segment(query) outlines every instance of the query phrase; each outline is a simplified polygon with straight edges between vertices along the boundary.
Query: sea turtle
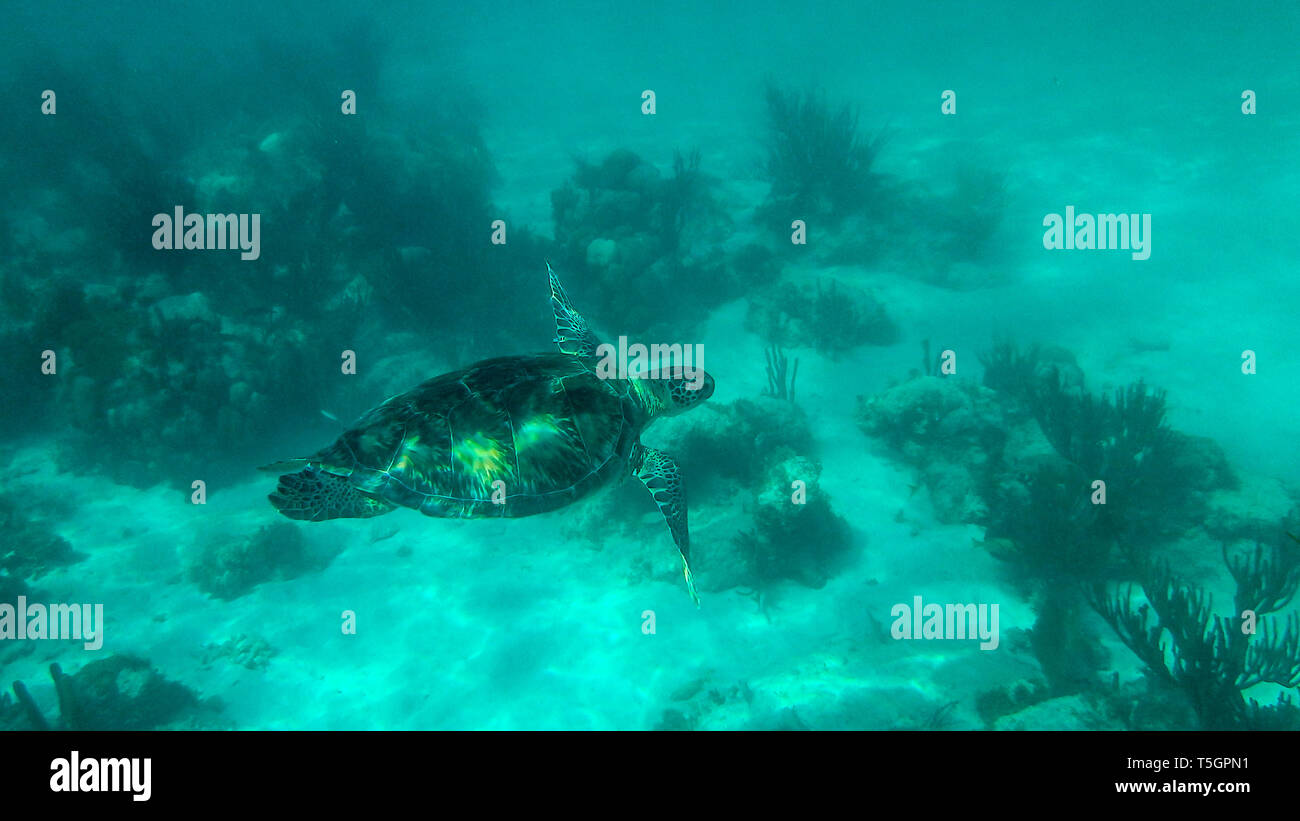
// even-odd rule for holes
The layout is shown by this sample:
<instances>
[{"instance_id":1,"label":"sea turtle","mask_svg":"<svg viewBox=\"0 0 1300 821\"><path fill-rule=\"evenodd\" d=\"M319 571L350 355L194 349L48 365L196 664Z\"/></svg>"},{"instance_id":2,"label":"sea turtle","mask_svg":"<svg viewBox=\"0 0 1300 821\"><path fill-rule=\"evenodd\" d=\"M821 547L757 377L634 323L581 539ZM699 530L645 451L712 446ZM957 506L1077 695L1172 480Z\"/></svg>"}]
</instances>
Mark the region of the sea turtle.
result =
<instances>
[{"instance_id":1,"label":"sea turtle","mask_svg":"<svg viewBox=\"0 0 1300 821\"><path fill-rule=\"evenodd\" d=\"M600 342L573 306L548 261L550 295L560 352L495 358L429 380L365 413L331 445L312 455L264 467L283 474L269 500L286 517L309 521L382 515L402 506L442 518L522 517L558 509L631 472L644 483L662 512L682 558L688 591L698 606L690 564L686 499L679 467L667 454L641 444L640 435L654 420L696 407L714 392L713 377L688 370L654 371L619 380L598 367Z\"/></svg>"}]
</instances>

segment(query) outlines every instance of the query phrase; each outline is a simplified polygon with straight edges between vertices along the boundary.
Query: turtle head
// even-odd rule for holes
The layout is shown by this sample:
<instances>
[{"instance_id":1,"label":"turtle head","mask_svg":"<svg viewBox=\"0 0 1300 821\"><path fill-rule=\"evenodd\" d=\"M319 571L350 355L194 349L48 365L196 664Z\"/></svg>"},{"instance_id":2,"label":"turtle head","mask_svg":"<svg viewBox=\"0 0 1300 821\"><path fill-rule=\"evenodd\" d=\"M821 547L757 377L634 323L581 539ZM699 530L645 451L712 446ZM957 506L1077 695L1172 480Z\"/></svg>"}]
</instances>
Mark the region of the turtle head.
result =
<instances>
[{"instance_id":1,"label":"turtle head","mask_svg":"<svg viewBox=\"0 0 1300 821\"><path fill-rule=\"evenodd\" d=\"M658 397L662 406L661 415L672 416L694 408L710 397L714 393L715 385L714 378L699 368L688 368L671 373L653 381L657 386Z\"/></svg>"}]
</instances>

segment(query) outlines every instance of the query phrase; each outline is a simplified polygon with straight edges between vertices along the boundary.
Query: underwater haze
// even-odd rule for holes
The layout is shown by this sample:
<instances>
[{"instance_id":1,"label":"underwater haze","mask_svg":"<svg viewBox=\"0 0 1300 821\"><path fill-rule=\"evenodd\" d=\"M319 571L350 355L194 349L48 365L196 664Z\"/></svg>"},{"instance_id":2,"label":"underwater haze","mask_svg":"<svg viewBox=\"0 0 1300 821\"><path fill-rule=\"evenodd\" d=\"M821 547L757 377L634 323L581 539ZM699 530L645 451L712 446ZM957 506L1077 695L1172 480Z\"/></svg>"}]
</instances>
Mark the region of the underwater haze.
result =
<instances>
[{"instance_id":1,"label":"underwater haze","mask_svg":"<svg viewBox=\"0 0 1300 821\"><path fill-rule=\"evenodd\" d=\"M0 30L0 363L0 682L0 729L1298 729L1300 538L1300 322L1300 74L1294 67L1300 8L1273 3L612 3L6 3Z\"/></svg>"}]
</instances>

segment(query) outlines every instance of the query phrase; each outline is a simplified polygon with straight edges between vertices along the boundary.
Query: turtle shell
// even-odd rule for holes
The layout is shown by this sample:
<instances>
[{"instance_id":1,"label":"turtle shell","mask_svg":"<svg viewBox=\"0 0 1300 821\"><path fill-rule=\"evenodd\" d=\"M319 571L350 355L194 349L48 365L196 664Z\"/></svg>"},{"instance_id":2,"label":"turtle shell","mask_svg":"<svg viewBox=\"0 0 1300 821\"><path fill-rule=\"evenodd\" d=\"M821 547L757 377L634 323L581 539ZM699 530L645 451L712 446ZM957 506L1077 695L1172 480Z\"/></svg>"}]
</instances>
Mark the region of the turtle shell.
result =
<instances>
[{"instance_id":1,"label":"turtle shell","mask_svg":"<svg viewBox=\"0 0 1300 821\"><path fill-rule=\"evenodd\" d=\"M490 359L429 380L367 412L331 445L306 459L314 467L347 478L365 494L436 517L464 518L525 516L556 509L582 497L628 469L627 460L642 428L636 405L629 396L630 382L600 379L579 357L558 353ZM504 490L504 504L493 503L493 493Z\"/></svg>"}]
</instances>

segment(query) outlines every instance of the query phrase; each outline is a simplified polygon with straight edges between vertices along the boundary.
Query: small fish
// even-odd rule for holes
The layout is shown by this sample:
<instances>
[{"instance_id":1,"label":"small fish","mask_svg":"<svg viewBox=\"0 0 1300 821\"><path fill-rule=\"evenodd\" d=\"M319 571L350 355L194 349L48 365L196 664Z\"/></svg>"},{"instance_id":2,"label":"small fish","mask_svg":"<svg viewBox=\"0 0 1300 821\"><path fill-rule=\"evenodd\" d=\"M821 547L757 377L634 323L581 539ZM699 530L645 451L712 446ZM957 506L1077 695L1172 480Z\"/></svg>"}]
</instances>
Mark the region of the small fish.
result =
<instances>
[{"instance_id":1,"label":"small fish","mask_svg":"<svg viewBox=\"0 0 1300 821\"><path fill-rule=\"evenodd\" d=\"M320 411L321 415L330 420L337 423L340 423L336 415L328 411L322 409Z\"/></svg>"}]
</instances>

